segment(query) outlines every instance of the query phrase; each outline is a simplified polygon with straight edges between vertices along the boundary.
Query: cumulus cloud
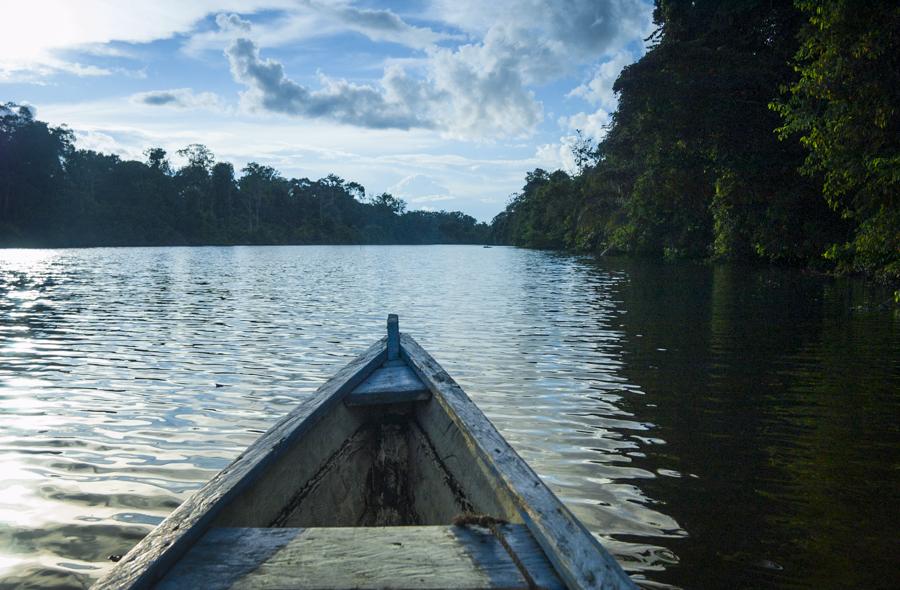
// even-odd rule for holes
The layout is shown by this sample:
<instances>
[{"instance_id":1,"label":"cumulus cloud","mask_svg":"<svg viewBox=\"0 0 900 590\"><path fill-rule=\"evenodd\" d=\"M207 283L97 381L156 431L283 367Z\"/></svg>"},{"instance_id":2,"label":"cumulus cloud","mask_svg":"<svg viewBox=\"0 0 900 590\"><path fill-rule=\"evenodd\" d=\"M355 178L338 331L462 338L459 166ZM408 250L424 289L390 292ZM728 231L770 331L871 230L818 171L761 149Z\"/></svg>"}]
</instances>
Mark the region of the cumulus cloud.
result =
<instances>
[{"instance_id":1,"label":"cumulus cloud","mask_svg":"<svg viewBox=\"0 0 900 590\"><path fill-rule=\"evenodd\" d=\"M569 173L573 173L577 171L577 164L574 156L572 152L572 148L576 140L575 135L568 135L560 138L559 143L549 143L538 146L535 153L535 159L539 167L549 170L554 170L561 169Z\"/></svg>"},{"instance_id":2,"label":"cumulus cloud","mask_svg":"<svg viewBox=\"0 0 900 590\"><path fill-rule=\"evenodd\" d=\"M482 38L492 53L504 54L513 50L519 55L519 67L528 82L540 82L555 78L584 63L594 62L599 57L617 52L651 29L651 6L640 0L558 0L551 2L540 0L494 0L487 4L479 0L433 0L431 11L433 17L456 26L474 36Z\"/></svg>"},{"instance_id":3,"label":"cumulus cloud","mask_svg":"<svg viewBox=\"0 0 900 590\"><path fill-rule=\"evenodd\" d=\"M216 16L215 21L221 31L238 31L244 33L251 31L251 25L250 21L243 19L238 15L233 13L229 14L221 13Z\"/></svg>"},{"instance_id":4,"label":"cumulus cloud","mask_svg":"<svg viewBox=\"0 0 900 590\"><path fill-rule=\"evenodd\" d=\"M523 72L519 56L513 51L498 51L489 44L469 44L454 50L439 49L432 53L428 71L429 80L448 100L437 107L438 116L449 135L462 138L499 137L528 136L543 118L543 108L527 85L527 72Z\"/></svg>"},{"instance_id":5,"label":"cumulus cloud","mask_svg":"<svg viewBox=\"0 0 900 590\"><path fill-rule=\"evenodd\" d=\"M131 99L135 103L152 106L164 106L185 109L203 108L208 109L219 109L224 106L219 95L209 92L195 93L191 88L180 88L178 89L164 90L144 92L133 95Z\"/></svg>"},{"instance_id":6,"label":"cumulus cloud","mask_svg":"<svg viewBox=\"0 0 900 590\"><path fill-rule=\"evenodd\" d=\"M613 85L624 67L636 61L629 51L620 51L611 58L604 61L596 68L591 79L587 82L570 91L569 96L579 97L584 99L609 111L615 110L617 106L617 98L613 90Z\"/></svg>"},{"instance_id":7,"label":"cumulus cloud","mask_svg":"<svg viewBox=\"0 0 900 590\"><path fill-rule=\"evenodd\" d=\"M342 123L372 128L394 128L405 129L431 126L430 122L420 118L403 103L389 100L383 89L320 76L322 88L314 91L294 82L285 75L283 67L279 62L269 59L262 59L255 43L247 38L239 38L228 47L226 52L234 79L248 87L242 98L249 107L266 111L314 118L325 117Z\"/></svg>"},{"instance_id":8,"label":"cumulus cloud","mask_svg":"<svg viewBox=\"0 0 900 590\"><path fill-rule=\"evenodd\" d=\"M612 0L600 3L589 0L570 0L550 3L533 0L499 0L488 5L472 0L436 1L427 16L456 27L474 40L451 48L435 44L440 36L409 25L392 12L357 9L346 5L327 5L308 1L303 6L315 7L318 14L330 14L346 28L362 27L371 39L396 41L415 32L426 54L411 67L397 61L387 66L379 83L362 85L321 76L321 89L313 90L288 79L280 62L260 58L257 42L244 37L233 40L226 50L235 80L248 87L243 101L253 109L306 117L323 117L348 124L377 128L435 128L450 138L489 139L530 136L543 119L543 106L532 89L566 75L604 55L612 55L598 69L594 78L572 93L606 106L610 99L604 92L606 80L631 54L622 48L648 27L650 10L641 0ZM596 116L588 121L591 133L600 131L603 125Z\"/></svg>"},{"instance_id":9,"label":"cumulus cloud","mask_svg":"<svg viewBox=\"0 0 900 590\"><path fill-rule=\"evenodd\" d=\"M581 130L588 137L599 141L605 137L611 118L611 114L600 107L593 113L580 112L570 116L561 118L559 122L565 128L569 131Z\"/></svg>"},{"instance_id":10,"label":"cumulus cloud","mask_svg":"<svg viewBox=\"0 0 900 590\"><path fill-rule=\"evenodd\" d=\"M311 90L288 78L280 62L261 58L256 44L248 38L238 38L226 50L234 79L248 87L243 96L244 103L252 109L308 117L325 117L342 123L372 128L436 128L452 136L464 137L507 136L527 133L540 121L542 112L531 91L526 89L517 72L502 58L488 64L476 46L458 51L435 49L428 63L427 77L421 78L396 65L387 68L378 86L360 85L320 75L321 89Z\"/></svg>"}]
</instances>

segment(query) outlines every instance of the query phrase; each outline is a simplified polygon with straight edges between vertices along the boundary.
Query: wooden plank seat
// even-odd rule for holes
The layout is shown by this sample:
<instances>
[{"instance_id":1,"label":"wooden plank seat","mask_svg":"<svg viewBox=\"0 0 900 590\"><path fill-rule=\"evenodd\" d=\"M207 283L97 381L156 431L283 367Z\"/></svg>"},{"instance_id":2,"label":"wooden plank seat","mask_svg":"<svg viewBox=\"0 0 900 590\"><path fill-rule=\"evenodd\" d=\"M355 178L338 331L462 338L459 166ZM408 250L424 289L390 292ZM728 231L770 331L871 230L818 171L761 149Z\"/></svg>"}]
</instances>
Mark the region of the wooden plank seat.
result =
<instances>
[{"instance_id":1,"label":"wooden plank seat","mask_svg":"<svg viewBox=\"0 0 900 590\"><path fill-rule=\"evenodd\" d=\"M164 590L213 589L396 589L564 588L545 555L524 525L495 525L494 531L478 526L330 527L314 528L211 528L162 579L156 587Z\"/></svg>"},{"instance_id":2,"label":"wooden plank seat","mask_svg":"<svg viewBox=\"0 0 900 590\"><path fill-rule=\"evenodd\" d=\"M399 361L390 361L380 368L376 369L367 379L353 390L348 396L345 402L349 406L400 403L429 400L431 394L426 386L406 363Z\"/></svg>"}]
</instances>

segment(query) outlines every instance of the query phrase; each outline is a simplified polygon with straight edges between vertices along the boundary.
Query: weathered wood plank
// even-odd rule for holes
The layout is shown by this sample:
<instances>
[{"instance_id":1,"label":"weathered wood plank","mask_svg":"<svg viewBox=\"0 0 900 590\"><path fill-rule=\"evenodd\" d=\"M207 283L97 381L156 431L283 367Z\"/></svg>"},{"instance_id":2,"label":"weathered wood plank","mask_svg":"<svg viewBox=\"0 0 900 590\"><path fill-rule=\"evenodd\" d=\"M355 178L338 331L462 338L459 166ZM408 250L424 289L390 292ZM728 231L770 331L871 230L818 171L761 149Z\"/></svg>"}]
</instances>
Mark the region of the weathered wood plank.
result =
<instances>
[{"instance_id":1,"label":"weathered wood plank","mask_svg":"<svg viewBox=\"0 0 900 590\"><path fill-rule=\"evenodd\" d=\"M557 573L570 588L636 589L637 587L612 557L572 514L519 456L449 374L408 334L401 334L401 355L434 394L429 405L437 403L441 406L466 440L467 446L481 458L481 463L494 473L497 483L509 490L528 528L554 566Z\"/></svg>"},{"instance_id":2,"label":"weathered wood plank","mask_svg":"<svg viewBox=\"0 0 900 590\"><path fill-rule=\"evenodd\" d=\"M311 428L376 368L386 360L386 338L382 338L361 355L352 361L264 434L243 453L186 501L146 537L127 553L123 559L93 586L97 590L109 590L125 588L148 588L162 576L203 534L220 512L231 500L254 484L261 474Z\"/></svg>"},{"instance_id":3,"label":"weathered wood plank","mask_svg":"<svg viewBox=\"0 0 900 590\"><path fill-rule=\"evenodd\" d=\"M232 527L238 526L255 527L275 526L282 527L353 526L360 520L366 507L366 476L372 466L374 449L372 429L364 428L348 438L342 446L314 476L306 480L287 480L287 485L293 492L291 499L275 504L280 504L279 513L266 521L245 524L220 518L213 526ZM297 450L313 453L314 442L305 437ZM268 486L260 484L253 489L262 497L266 497ZM240 507L233 505L229 509L240 513ZM327 424L327 417L321 424Z\"/></svg>"},{"instance_id":4,"label":"weathered wood plank","mask_svg":"<svg viewBox=\"0 0 900 590\"><path fill-rule=\"evenodd\" d=\"M449 524L456 516L466 512L473 512L474 508L463 490L435 452L427 437L415 423L410 426L409 449L409 478L412 489L413 509L420 519L418 524L427 525Z\"/></svg>"},{"instance_id":5,"label":"weathered wood plank","mask_svg":"<svg viewBox=\"0 0 900 590\"><path fill-rule=\"evenodd\" d=\"M426 441L430 446L442 469L446 470L451 476L445 484L459 489L465 497L468 503L465 511L482 514L516 523L524 522L514 496L497 476L490 456L486 459L479 453L475 444L452 418L441 404L432 398L431 402L419 405L416 409L418 423L425 434Z\"/></svg>"},{"instance_id":6,"label":"weathered wood plank","mask_svg":"<svg viewBox=\"0 0 900 590\"><path fill-rule=\"evenodd\" d=\"M349 394L345 401L349 405L364 405L394 403L403 403L427 400L431 395L429 390L411 369L405 365L399 366L395 365L377 369L362 383Z\"/></svg>"},{"instance_id":7,"label":"weathered wood plank","mask_svg":"<svg viewBox=\"0 0 900 590\"><path fill-rule=\"evenodd\" d=\"M160 590L217 589L308 589L383 588L387 589L488 588L529 588L528 581L502 544L490 530L478 527L434 526L412 526L408 527L273 529L211 528L157 586ZM547 584L534 587L558 590L561 586L544 554L533 541L528 545L530 534L524 525L505 525L501 533L520 547L519 562L527 564L530 576Z\"/></svg>"},{"instance_id":8,"label":"weathered wood plank","mask_svg":"<svg viewBox=\"0 0 900 590\"><path fill-rule=\"evenodd\" d=\"M315 487L313 480L320 479L325 466L342 460L338 455L346 459L353 456L339 452L363 423L363 418L343 404L335 404L330 412L323 415L313 427L307 429L301 441L283 452L279 458L272 461L268 468L255 479L253 484L234 496L228 504L224 506L210 526L244 527L270 526L284 516L285 507L293 503L299 492ZM324 505L334 507L336 499L330 496L325 499ZM331 516L337 516L337 512L325 510ZM303 526L317 526L312 522L306 522ZM354 521L347 519L346 524Z\"/></svg>"},{"instance_id":9,"label":"weathered wood plank","mask_svg":"<svg viewBox=\"0 0 900 590\"><path fill-rule=\"evenodd\" d=\"M565 585L557 575L551 563L526 526L522 525L504 525L497 527L496 532L507 550L514 558L520 568L525 570L533 586L548 590L565 590Z\"/></svg>"},{"instance_id":10,"label":"weathered wood plank","mask_svg":"<svg viewBox=\"0 0 900 590\"><path fill-rule=\"evenodd\" d=\"M387 320L387 360L392 361L399 358L399 322L398 315L394 314L389 314Z\"/></svg>"}]
</instances>

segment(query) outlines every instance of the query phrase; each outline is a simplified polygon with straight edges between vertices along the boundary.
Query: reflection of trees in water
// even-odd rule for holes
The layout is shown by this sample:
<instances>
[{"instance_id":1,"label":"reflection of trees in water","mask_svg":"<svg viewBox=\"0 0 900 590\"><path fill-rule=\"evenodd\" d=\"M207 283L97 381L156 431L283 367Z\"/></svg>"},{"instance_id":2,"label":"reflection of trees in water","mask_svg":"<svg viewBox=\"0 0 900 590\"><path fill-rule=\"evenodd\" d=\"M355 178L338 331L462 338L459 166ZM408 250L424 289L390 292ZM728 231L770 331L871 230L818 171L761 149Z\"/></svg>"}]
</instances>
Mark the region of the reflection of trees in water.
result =
<instances>
[{"instance_id":1,"label":"reflection of trees in water","mask_svg":"<svg viewBox=\"0 0 900 590\"><path fill-rule=\"evenodd\" d=\"M850 280L839 283L786 271L621 262L630 277L619 293L626 311L622 327L626 335L626 375L647 394L642 398L627 400L638 418L659 425L656 435L666 444L648 448L647 469L676 471L679 477L660 477L641 483L646 495L665 502L665 510L689 532L685 540L663 542L677 554L681 563L657 578L689 587L783 585L791 581L813 586L882 584L886 576L897 576L887 557L897 555L896 518L884 518L884 489L898 489L898 473L890 470L897 443L897 402L890 392L897 389L897 330L888 313L861 315L848 314L847 291L859 288Z\"/></svg>"},{"instance_id":2,"label":"reflection of trees in water","mask_svg":"<svg viewBox=\"0 0 900 590\"><path fill-rule=\"evenodd\" d=\"M658 543L659 537L682 535L679 525L642 488L641 482L654 474L635 464L634 455L641 453L652 428L623 408L623 398L637 395L636 388L622 373L622 332L617 326L621 314L613 295L624 274L598 271L572 257L543 252L517 250L511 262L516 265L505 284L512 305L502 311L509 318L502 323L516 329L516 333L496 340L514 348L504 348L501 357L488 362L514 371L505 382L500 378L488 388L503 392L507 404L499 410L489 406L485 408L514 446L564 500L582 522L595 533L604 535L603 542L632 574L647 575L673 559L670 551Z\"/></svg>"}]
</instances>

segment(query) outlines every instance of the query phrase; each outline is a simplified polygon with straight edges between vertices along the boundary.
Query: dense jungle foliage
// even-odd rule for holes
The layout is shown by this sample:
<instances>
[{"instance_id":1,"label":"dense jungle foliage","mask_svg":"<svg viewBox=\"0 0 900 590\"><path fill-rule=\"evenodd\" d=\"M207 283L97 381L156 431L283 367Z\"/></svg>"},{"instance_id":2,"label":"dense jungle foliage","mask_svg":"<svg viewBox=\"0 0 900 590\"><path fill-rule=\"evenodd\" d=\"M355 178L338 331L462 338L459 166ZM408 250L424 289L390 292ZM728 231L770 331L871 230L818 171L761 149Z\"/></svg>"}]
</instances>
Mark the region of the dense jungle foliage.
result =
<instances>
[{"instance_id":1,"label":"dense jungle foliage","mask_svg":"<svg viewBox=\"0 0 900 590\"><path fill-rule=\"evenodd\" d=\"M900 280L900 117L900 3L886 0L860 3L847 0L657 0L653 17L657 26L644 57L623 70L614 86L620 100L605 137L597 146L583 139L574 146L580 169L574 175L537 169L527 175L524 187L491 223L494 242L526 246L658 256L764 261L873 275L891 281Z\"/></svg>"},{"instance_id":2,"label":"dense jungle foliage","mask_svg":"<svg viewBox=\"0 0 900 590\"><path fill-rule=\"evenodd\" d=\"M250 162L237 178L232 164L215 161L210 149L195 143L178 152L188 163L175 171L162 148L147 149L145 162L131 161L89 150L76 149L72 132L64 127L56 128L35 119L29 108L7 102L0 105L0 246L192 245L201 244L357 244L483 243L488 237L489 227L460 212L407 211L405 202L386 193L368 198L363 187L333 175L317 180L283 178L274 168Z\"/></svg>"}]
</instances>

